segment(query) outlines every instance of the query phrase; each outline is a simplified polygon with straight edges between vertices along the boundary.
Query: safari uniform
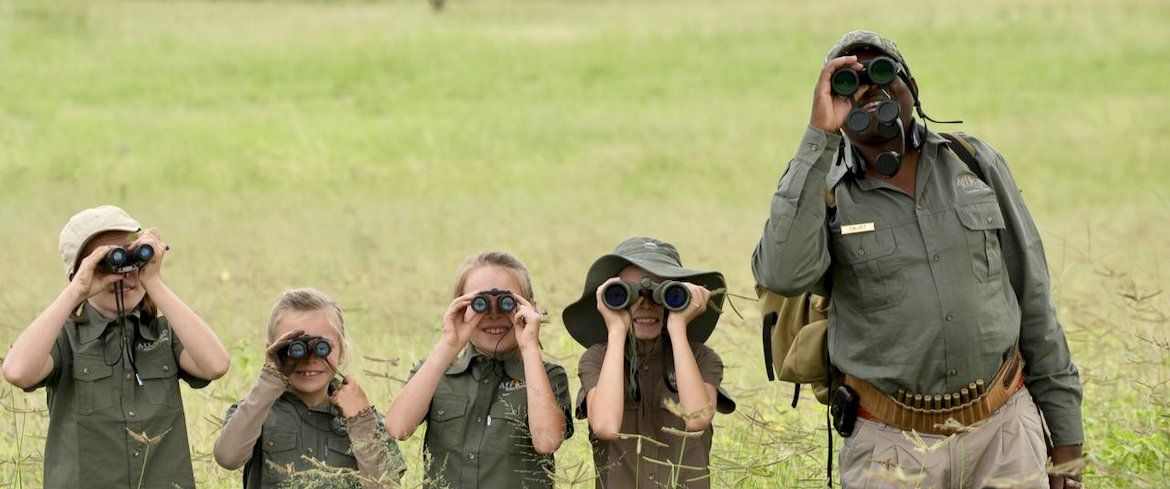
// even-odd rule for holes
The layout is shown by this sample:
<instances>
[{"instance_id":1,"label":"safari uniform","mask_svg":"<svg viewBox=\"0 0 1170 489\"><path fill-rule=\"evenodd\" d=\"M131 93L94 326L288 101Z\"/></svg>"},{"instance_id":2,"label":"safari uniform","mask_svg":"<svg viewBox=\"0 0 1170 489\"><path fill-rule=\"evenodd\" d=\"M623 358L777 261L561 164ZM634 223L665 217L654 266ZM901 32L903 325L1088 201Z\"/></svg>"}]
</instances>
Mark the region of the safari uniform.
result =
<instances>
[{"instance_id":1,"label":"safari uniform","mask_svg":"<svg viewBox=\"0 0 1170 489\"><path fill-rule=\"evenodd\" d=\"M875 424L863 420L842 451L842 474L860 474L871 465L893 461L912 472L927 467L954 467L930 472L924 486L982 487L987 477L1016 475L1008 472L1043 472L1044 454L1039 416L1011 406L1038 404L1055 445L1082 444L1081 384L1055 311L1042 241L1003 157L985 144L967 136L975 148L982 178L972 173L940 135L927 131L920 151L914 199L880 178L855 178L844 174L849 165L833 165L839 154L850 165L854 156L841 137L809 126L772 199L771 214L752 260L756 281L771 290L788 295L810 290L833 293L829 311L829 349L831 362L844 373L860 379L891 396L900 388L919 393L934 394L957 392L975 379L991 379L1018 348L1023 358L1023 382L1026 387L992 417L1018 414L1035 419L987 423L1002 436L982 443L962 433L972 443L948 465L914 455L903 443L873 444ZM994 453L1000 444L1019 450L996 470ZM831 188L836 208L826 208L825 185ZM874 452L853 449L864 443Z\"/></svg>"},{"instance_id":2,"label":"safari uniform","mask_svg":"<svg viewBox=\"0 0 1170 489\"><path fill-rule=\"evenodd\" d=\"M424 453L427 469L427 487L477 488L553 487L554 456L538 454L532 444L528 418L528 402L523 361L516 348L497 360L468 345L467 349L447 370L438 385L427 414ZM572 436L573 426L569 411L570 398L567 374L561 366L546 362L544 366L556 401L564 410L566 439ZM421 365L421 361L411 372L412 377Z\"/></svg>"},{"instance_id":3,"label":"safari uniform","mask_svg":"<svg viewBox=\"0 0 1170 489\"><path fill-rule=\"evenodd\" d=\"M178 382L181 378L194 388L205 387L210 381L192 376L180 369L178 361L183 345L163 317L154 318L153 324L141 324L140 313L136 311L128 316L123 327L120 321L104 318L86 302L81 308L86 323L80 324L71 319L65 323L51 350L54 369L41 383L25 390L30 392L43 386L47 388L49 425L44 456L44 488L100 487L105 488L195 487L183 407ZM136 378L130 359L125 353L123 339L133 338L136 332L138 340L133 346L138 373ZM146 437L157 440L153 445Z\"/></svg>"},{"instance_id":4,"label":"safari uniform","mask_svg":"<svg viewBox=\"0 0 1170 489\"><path fill-rule=\"evenodd\" d=\"M638 364L642 366L639 401L626 400L620 430L622 434L642 436L659 442L641 441L635 438L621 438L608 442L598 439L591 431L590 436L597 475L595 486L599 489L611 488L616 489L637 487L652 488L664 486L696 489L709 488L708 466L714 428L709 426L696 437L685 437L665 430L686 431L685 420L666 409L664 401L679 402L678 394L670 390L663 378L663 356L673 354L658 343L647 352L640 354ZM607 344L599 343L587 349L580 359L579 374L582 386L577 401L576 414L579 419L587 418L587 393L596 387L607 349ZM723 364L716 352L703 343L691 342L702 381L718 388L722 382ZM671 463L678 466L677 475L673 477Z\"/></svg>"},{"instance_id":5,"label":"safari uniform","mask_svg":"<svg viewBox=\"0 0 1170 489\"><path fill-rule=\"evenodd\" d=\"M351 487L387 487L398 482L406 467L396 442L387 433L380 416L372 408L348 420L329 402L310 408L294 393L287 391L285 380L265 368L249 396L228 408L224 422L224 431L216 446L217 456L226 449L252 453L243 470L243 487L247 489L276 488L296 480L297 473L318 468L317 463L333 468L352 469L368 479L363 485L353 476L342 483ZM316 464L307 459L315 459Z\"/></svg>"}]
</instances>

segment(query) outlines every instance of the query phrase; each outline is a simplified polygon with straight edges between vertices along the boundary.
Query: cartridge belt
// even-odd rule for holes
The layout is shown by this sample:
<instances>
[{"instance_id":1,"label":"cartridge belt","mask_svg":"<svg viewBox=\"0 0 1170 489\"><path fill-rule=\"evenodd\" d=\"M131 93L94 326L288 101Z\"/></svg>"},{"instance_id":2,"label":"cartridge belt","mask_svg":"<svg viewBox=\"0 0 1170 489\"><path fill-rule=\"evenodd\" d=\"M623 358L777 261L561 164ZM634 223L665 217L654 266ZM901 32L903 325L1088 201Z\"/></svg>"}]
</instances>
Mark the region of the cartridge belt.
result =
<instances>
[{"instance_id":1,"label":"cartridge belt","mask_svg":"<svg viewBox=\"0 0 1170 489\"><path fill-rule=\"evenodd\" d=\"M902 430L939 435L948 435L964 431L968 427L991 416L1023 387L1023 361L1017 349L1001 367L990 383L986 383L981 379L972 382L958 392L939 395L914 394L900 388L896 395L887 395L870 383L846 374L845 384L854 389L860 398L859 417L882 423Z\"/></svg>"}]
</instances>

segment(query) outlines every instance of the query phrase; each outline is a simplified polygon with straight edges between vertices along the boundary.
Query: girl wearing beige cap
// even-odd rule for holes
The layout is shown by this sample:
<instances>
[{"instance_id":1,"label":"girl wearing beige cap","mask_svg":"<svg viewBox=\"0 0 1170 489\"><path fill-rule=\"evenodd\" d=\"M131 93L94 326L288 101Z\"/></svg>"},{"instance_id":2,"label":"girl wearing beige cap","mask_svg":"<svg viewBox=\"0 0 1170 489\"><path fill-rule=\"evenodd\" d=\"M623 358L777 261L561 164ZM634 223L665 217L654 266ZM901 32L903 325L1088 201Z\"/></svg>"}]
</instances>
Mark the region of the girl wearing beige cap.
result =
<instances>
[{"instance_id":1,"label":"girl wearing beige cap","mask_svg":"<svg viewBox=\"0 0 1170 489\"><path fill-rule=\"evenodd\" d=\"M163 282L161 268L167 248L154 228L142 232L140 224L119 207L104 206L82 211L71 218L59 236L60 253L69 282L59 296L22 332L10 349L2 366L5 380L29 392L46 386L50 419L44 454L44 486L50 488L100 487L195 487L178 379L198 389L227 373L230 357L210 327Z\"/></svg>"}]
</instances>

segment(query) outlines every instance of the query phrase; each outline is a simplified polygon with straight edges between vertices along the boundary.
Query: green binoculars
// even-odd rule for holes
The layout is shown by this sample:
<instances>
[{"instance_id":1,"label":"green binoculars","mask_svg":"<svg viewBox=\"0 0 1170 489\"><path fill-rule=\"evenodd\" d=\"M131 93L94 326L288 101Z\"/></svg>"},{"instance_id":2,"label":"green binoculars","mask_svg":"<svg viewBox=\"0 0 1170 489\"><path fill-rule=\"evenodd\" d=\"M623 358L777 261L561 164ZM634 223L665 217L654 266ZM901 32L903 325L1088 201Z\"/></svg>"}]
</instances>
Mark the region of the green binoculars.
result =
<instances>
[{"instance_id":1,"label":"green binoculars","mask_svg":"<svg viewBox=\"0 0 1170 489\"><path fill-rule=\"evenodd\" d=\"M861 85L875 85L884 86L892 82L898 73L897 63L891 58L884 56L859 62L864 66L864 71L858 71L851 68L841 68L835 71L830 80L831 88L834 94L841 96L850 96L858 90Z\"/></svg>"},{"instance_id":2,"label":"green binoculars","mask_svg":"<svg viewBox=\"0 0 1170 489\"><path fill-rule=\"evenodd\" d=\"M630 307L642 293L649 293L651 300L671 311L678 311L687 307L691 300L691 294L684 282L674 281L655 282L646 277L637 282L617 281L606 285L602 292L603 301L607 307L613 310L622 310Z\"/></svg>"}]
</instances>

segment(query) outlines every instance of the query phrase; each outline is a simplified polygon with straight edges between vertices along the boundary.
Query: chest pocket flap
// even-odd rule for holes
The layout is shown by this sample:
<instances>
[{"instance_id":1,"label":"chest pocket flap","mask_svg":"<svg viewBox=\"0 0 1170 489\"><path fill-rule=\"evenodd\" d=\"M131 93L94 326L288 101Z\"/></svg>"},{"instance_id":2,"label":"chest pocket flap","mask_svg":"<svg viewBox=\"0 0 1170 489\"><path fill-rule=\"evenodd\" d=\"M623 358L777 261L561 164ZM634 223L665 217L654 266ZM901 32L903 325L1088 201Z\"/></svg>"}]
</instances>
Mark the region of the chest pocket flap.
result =
<instances>
[{"instance_id":1,"label":"chest pocket flap","mask_svg":"<svg viewBox=\"0 0 1170 489\"><path fill-rule=\"evenodd\" d=\"M996 202L980 202L957 206L956 211L959 219L966 228L973 231L994 230L1004 229L1006 226L1003 216Z\"/></svg>"},{"instance_id":2,"label":"chest pocket flap","mask_svg":"<svg viewBox=\"0 0 1170 489\"><path fill-rule=\"evenodd\" d=\"M295 449L297 442L297 433L293 432L272 432L266 434L263 450L269 453L280 453Z\"/></svg>"},{"instance_id":3,"label":"chest pocket flap","mask_svg":"<svg viewBox=\"0 0 1170 489\"><path fill-rule=\"evenodd\" d=\"M431 421L438 422L444 422L462 417L466 414L467 404L465 400L451 397L436 397L432 403L429 417Z\"/></svg>"}]
</instances>

